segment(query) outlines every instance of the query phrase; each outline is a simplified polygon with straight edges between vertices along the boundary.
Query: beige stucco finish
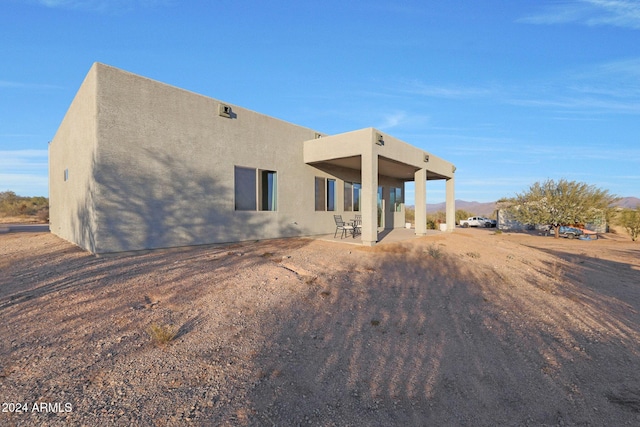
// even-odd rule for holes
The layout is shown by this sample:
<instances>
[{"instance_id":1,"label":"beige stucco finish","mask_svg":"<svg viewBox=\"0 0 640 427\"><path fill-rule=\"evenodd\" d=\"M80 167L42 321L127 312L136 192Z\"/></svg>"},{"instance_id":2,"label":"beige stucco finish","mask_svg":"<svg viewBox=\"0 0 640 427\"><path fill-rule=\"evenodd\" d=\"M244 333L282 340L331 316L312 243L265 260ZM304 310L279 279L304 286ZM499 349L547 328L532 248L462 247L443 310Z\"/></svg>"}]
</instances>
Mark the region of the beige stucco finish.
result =
<instances>
[{"instance_id":1,"label":"beige stucco finish","mask_svg":"<svg viewBox=\"0 0 640 427\"><path fill-rule=\"evenodd\" d=\"M92 252L96 252L95 240L96 214L94 201L95 185L93 170L97 153L97 74L91 71L84 80L49 147L49 188L50 210L50 230L55 234Z\"/></svg>"},{"instance_id":2,"label":"beige stucco finish","mask_svg":"<svg viewBox=\"0 0 640 427\"><path fill-rule=\"evenodd\" d=\"M97 62L91 68L74 99L50 145L50 231L94 253L103 253L329 233L335 229L333 214L342 214L347 220L353 213L343 211L344 181L362 182L363 243L375 244L377 229L377 187L392 188L414 179L417 170L428 170L426 177L453 180L452 164L430 155L428 163L423 162L423 151L385 134L383 147L374 142L379 131L368 129L315 139L319 132L145 78ZM236 211L234 199L234 166L277 172L277 211ZM336 179L336 211L316 211L314 204L314 177ZM404 225L404 209L386 217L385 228ZM230 118L219 115L220 103L231 107Z\"/></svg>"}]
</instances>

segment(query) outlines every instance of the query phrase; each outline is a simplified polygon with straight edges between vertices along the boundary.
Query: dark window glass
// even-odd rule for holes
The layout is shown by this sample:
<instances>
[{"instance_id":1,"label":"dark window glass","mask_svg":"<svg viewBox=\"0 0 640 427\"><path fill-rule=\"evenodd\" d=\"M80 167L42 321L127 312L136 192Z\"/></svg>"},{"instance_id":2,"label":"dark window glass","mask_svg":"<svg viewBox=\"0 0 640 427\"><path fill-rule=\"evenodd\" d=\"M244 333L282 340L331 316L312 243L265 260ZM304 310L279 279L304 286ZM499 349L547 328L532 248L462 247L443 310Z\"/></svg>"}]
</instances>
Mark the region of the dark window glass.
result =
<instances>
[{"instance_id":1,"label":"dark window glass","mask_svg":"<svg viewBox=\"0 0 640 427\"><path fill-rule=\"evenodd\" d=\"M353 183L353 211L360 211L360 204L361 188L361 184L357 183Z\"/></svg>"},{"instance_id":2,"label":"dark window glass","mask_svg":"<svg viewBox=\"0 0 640 427\"><path fill-rule=\"evenodd\" d=\"M260 170L260 188L261 192L260 196L261 202L261 210L269 211L273 211L277 210L277 173L273 171Z\"/></svg>"},{"instance_id":3,"label":"dark window glass","mask_svg":"<svg viewBox=\"0 0 640 427\"><path fill-rule=\"evenodd\" d=\"M347 211L352 211L353 209L353 184L350 182L346 182L345 180L344 185L344 210Z\"/></svg>"},{"instance_id":4,"label":"dark window glass","mask_svg":"<svg viewBox=\"0 0 640 427\"><path fill-rule=\"evenodd\" d=\"M336 205L335 207L336 193L336 181L328 178L327 183L327 211L335 211Z\"/></svg>"},{"instance_id":5,"label":"dark window glass","mask_svg":"<svg viewBox=\"0 0 640 427\"><path fill-rule=\"evenodd\" d=\"M317 177L315 179L315 211L325 211L325 179Z\"/></svg>"},{"instance_id":6,"label":"dark window glass","mask_svg":"<svg viewBox=\"0 0 640 427\"><path fill-rule=\"evenodd\" d=\"M234 176L235 206L235 210L256 210L257 205L256 198L256 169L240 167L236 166Z\"/></svg>"}]
</instances>

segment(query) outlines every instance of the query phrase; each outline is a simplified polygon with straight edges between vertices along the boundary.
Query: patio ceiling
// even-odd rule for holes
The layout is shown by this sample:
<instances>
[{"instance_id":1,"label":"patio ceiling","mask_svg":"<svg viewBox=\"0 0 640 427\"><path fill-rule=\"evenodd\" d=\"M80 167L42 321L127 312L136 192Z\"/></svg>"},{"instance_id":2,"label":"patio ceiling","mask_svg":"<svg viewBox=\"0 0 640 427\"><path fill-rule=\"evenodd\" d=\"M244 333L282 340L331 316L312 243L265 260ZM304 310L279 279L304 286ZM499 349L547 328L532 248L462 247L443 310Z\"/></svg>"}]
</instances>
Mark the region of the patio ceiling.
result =
<instances>
[{"instance_id":1,"label":"patio ceiling","mask_svg":"<svg viewBox=\"0 0 640 427\"><path fill-rule=\"evenodd\" d=\"M414 181L414 175L418 168L414 166L390 159L382 156L378 156L378 174L407 181ZM309 163L320 168L326 166L341 167L361 171L361 155L352 156L325 160L326 161ZM444 176L428 171L427 176L427 180L447 179Z\"/></svg>"}]
</instances>

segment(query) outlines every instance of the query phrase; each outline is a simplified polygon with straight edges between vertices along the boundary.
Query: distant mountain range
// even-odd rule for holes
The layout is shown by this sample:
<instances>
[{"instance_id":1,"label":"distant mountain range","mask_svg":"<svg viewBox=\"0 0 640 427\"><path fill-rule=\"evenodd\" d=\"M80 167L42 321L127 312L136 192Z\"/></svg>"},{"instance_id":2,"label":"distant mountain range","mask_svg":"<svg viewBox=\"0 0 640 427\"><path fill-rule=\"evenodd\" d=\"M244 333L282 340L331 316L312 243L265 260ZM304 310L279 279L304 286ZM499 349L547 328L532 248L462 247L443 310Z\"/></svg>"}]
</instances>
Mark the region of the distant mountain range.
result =
<instances>
[{"instance_id":1,"label":"distant mountain range","mask_svg":"<svg viewBox=\"0 0 640 427\"><path fill-rule=\"evenodd\" d=\"M635 197L626 197L619 200L619 201L614 204L614 206L625 208L629 208L633 209L640 205L640 199Z\"/></svg>"},{"instance_id":2,"label":"distant mountain range","mask_svg":"<svg viewBox=\"0 0 640 427\"><path fill-rule=\"evenodd\" d=\"M496 202L483 202L456 200L456 210L464 210L479 216L491 216L494 212L496 208ZM625 208L634 208L640 205L640 198L632 197L625 197L614 203L614 206ZM427 213L433 213L445 210L445 202L434 204L427 204Z\"/></svg>"}]
</instances>

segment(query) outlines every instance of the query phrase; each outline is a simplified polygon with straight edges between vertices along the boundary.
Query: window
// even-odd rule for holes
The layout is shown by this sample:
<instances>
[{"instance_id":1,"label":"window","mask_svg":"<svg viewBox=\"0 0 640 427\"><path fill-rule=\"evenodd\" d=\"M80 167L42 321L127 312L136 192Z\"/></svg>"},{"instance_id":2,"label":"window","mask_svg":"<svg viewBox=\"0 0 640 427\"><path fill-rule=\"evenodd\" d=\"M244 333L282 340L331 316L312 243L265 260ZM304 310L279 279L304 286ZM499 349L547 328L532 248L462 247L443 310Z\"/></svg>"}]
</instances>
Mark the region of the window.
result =
<instances>
[{"instance_id":1,"label":"window","mask_svg":"<svg viewBox=\"0 0 640 427\"><path fill-rule=\"evenodd\" d=\"M347 182L345 180L344 187L344 211L360 211L360 202L361 184L357 183Z\"/></svg>"},{"instance_id":2,"label":"window","mask_svg":"<svg viewBox=\"0 0 640 427\"><path fill-rule=\"evenodd\" d=\"M395 211L396 199L395 188L391 187L393 188L390 188L390 197L389 210L390 212L394 212Z\"/></svg>"},{"instance_id":3,"label":"window","mask_svg":"<svg viewBox=\"0 0 640 427\"><path fill-rule=\"evenodd\" d=\"M361 189L361 184L359 183L354 183L353 192L353 211L360 211Z\"/></svg>"},{"instance_id":4,"label":"window","mask_svg":"<svg viewBox=\"0 0 640 427\"><path fill-rule=\"evenodd\" d=\"M256 169L240 167L236 166L235 169L235 210L256 210L257 203L256 202Z\"/></svg>"},{"instance_id":5,"label":"window","mask_svg":"<svg viewBox=\"0 0 640 427\"><path fill-rule=\"evenodd\" d=\"M327 211L335 211L336 205L335 200L336 202L336 181L332 179L327 179Z\"/></svg>"},{"instance_id":6,"label":"window","mask_svg":"<svg viewBox=\"0 0 640 427\"><path fill-rule=\"evenodd\" d=\"M68 169L65 169L64 172L64 181L68 181L69 177L69 173Z\"/></svg>"},{"instance_id":7,"label":"window","mask_svg":"<svg viewBox=\"0 0 640 427\"><path fill-rule=\"evenodd\" d=\"M315 211L336 211L336 179L328 179L319 177L315 177Z\"/></svg>"},{"instance_id":8,"label":"window","mask_svg":"<svg viewBox=\"0 0 640 427\"><path fill-rule=\"evenodd\" d=\"M353 184L350 182L346 182L345 180L344 185L344 211L352 211L353 209Z\"/></svg>"},{"instance_id":9,"label":"window","mask_svg":"<svg viewBox=\"0 0 640 427\"><path fill-rule=\"evenodd\" d=\"M277 210L277 175L275 171L261 170L260 173L260 200L261 210L266 211L273 211Z\"/></svg>"},{"instance_id":10,"label":"window","mask_svg":"<svg viewBox=\"0 0 640 427\"><path fill-rule=\"evenodd\" d=\"M275 211L277 208L277 172L268 170L258 170L253 168L249 168L236 166L234 173L235 210L242 210L253 211L257 210L268 211Z\"/></svg>"},{"instance_id":11,"label":"window","mask_svg":"<svg viewBox=\"0 0 640 427\"><path fill-rule=\"evenodd\" d=\"M396 188L392 187L391 189L390 187L390 211L393 212L399 212L401 211L402 199L402 189L400 188Z\"/></svg>"},{"instance_id":12,"label":"window","mask_svg":"<svg viewBox=\"0 0 640 427\"><path fill-rule=\"evenodd\" d=\"M377 199L377 221L378 221L377 225L378 227L382 227L384 226L383 221L384 214L383 207L383 188L382 186L378 186Z\"/></svg>"},{"instance_id":13,"label":"window","mask_svg":"<svg viewBox=\"0 0 640 427\"><path fill-rule=\"evenodd\" d=\"M315 177L315 211L325 211L325 179L323 178Z\"/></svg>"}]
</instances>

